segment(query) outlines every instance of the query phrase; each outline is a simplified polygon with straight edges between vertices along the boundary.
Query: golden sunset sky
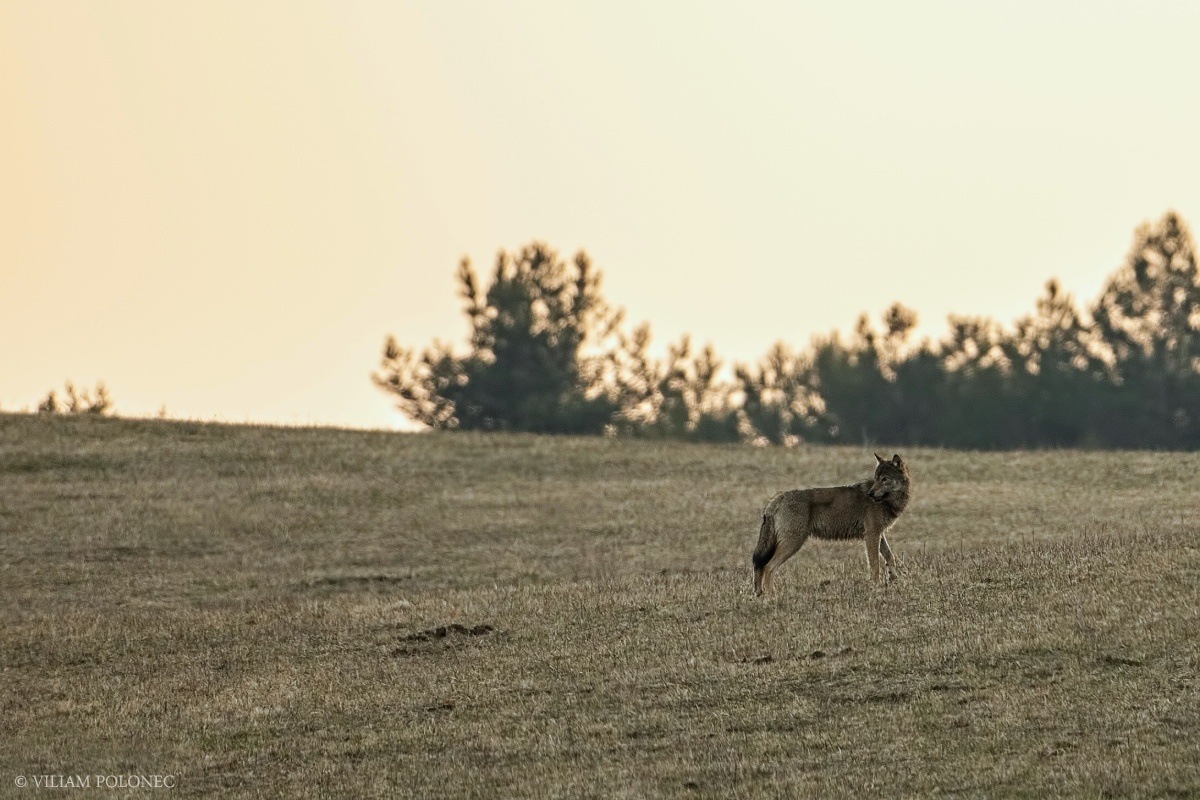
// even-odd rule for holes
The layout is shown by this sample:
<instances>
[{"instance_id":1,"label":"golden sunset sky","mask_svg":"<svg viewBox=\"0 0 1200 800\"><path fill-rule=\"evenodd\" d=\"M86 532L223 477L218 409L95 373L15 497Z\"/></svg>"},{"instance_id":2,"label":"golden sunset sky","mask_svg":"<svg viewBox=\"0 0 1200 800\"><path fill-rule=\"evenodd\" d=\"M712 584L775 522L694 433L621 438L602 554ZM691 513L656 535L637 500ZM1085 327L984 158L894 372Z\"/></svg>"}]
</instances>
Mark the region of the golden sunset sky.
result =
<instances>
[{"instance_id":1,"label":"golden sunset sky","mask_svg":"<svg viewBox=\"0 0 1200 800\"><path fill-rule=\"evenodd\" d=\"M453 273L462 255L486 271L499 251L543 239L567 255L584 248L603 272L606 298L652 326L659 346L687 331L729 360L754 361L780 338L796 345L900 301L920 312L923 332L940 336L948 313L989 315L1007 323L1030 310L1045 281L1055 275L1080 301L1091 301L1126 253L1134 227L1173 208L1200 226L1200 4L1192 2L643 2L229 2L0 0L0 410L31 409L50 388L106 381L120 414L246 421L388 427L398 423L387 397L369 383L387 333L409 346L465 339Z\"/></svg>"}]
</instances>

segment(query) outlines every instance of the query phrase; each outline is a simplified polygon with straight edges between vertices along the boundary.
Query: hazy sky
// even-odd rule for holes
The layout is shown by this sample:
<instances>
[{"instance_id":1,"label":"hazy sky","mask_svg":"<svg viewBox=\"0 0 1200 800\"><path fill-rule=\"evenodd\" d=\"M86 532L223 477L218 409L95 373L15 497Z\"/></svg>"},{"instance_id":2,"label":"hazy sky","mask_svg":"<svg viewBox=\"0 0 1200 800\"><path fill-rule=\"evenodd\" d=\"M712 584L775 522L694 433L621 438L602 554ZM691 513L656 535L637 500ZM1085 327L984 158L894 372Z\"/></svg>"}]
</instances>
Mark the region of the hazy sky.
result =
<instances>
[{"instance_id":1,"label":"hazy sky","mask_svg":"<svg viewBox=\"0 0 1200 800\"><path fill-rule=\"evenodd\" d=\"M107 383L119 413L209 419L386 426L396 423L388 398L369 383L387 333L414 347L466 335L452 274L462 255L486 271L499 251L542 238L567 255L584 248L604 273L606 298L652 326L659 346L688 331L729 359L754 360L780 338L798 345L898 300L918 310L924 331L939 336L948 312L991 315L1005 323L1028 311L1051 275L1086 302L1123 258L1135 226L1172 208L1200 226L1200 4L1192 2L973 2L681 3L351 2L60 2L0 1L0 410L27 408L65 381Z\"/></svg>"}]
</instances>

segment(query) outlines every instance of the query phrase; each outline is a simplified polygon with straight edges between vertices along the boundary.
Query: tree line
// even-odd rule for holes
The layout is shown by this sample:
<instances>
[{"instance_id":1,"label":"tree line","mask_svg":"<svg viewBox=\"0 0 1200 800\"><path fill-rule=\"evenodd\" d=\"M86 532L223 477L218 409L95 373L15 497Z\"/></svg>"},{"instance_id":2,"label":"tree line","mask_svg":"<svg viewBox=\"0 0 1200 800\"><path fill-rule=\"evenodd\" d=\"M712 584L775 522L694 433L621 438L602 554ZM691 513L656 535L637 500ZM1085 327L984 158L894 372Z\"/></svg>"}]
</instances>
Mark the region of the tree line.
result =
<instances>
[{"instance_id":1,"label":"tree line","mask_svg":"<svg viewBox=\"0 0 1200 800\"><path fill-rule=\"evenodd\" d=\"M820 443L880 443L988 449L1052 447L1200 449L1200 282L1193 239L1185 223L1173 212L1139 227L1123 264L1107 278L1097 301L1083 308L1052 279L1030 313L1006 327L989 318L950 315L948 333L939 340L915 340L916 313L896 302L876 322L863 315L849 336L833 332L798 348L779 341L755 364L733 364L729 373L711 346L696 347L688 335L668 347L664 358L651 358L649 325L626 326L623 311L608 305L601 292L601 275L583 251L568 262L546 244L534 242L513 253L500 252L486 290L465 258L456 275L471 333L464 349L437 342L418 352L387 337L381 365L372 377L407 416L431 428L664 438L711 442Z\"/></svg>"}]
</instances>

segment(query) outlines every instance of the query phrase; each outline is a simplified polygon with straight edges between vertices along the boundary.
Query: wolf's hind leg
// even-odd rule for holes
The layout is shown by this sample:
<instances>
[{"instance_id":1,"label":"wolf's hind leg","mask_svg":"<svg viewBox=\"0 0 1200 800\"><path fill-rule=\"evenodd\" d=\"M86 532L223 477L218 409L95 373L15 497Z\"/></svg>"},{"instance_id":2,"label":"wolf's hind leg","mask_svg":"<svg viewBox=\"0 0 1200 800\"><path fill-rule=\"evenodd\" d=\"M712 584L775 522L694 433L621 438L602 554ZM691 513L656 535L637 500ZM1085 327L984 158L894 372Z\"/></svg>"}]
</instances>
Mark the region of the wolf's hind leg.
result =
<instances>
[{"instance_id":1,"label":"wolf's hind leg","mask_svg":"<svg viewBox=\"0 0 1200 800\"><path fill-rule=\"evenodd\" d=\"M774 572L785 562L798 552L807 537L806 533L797 535L785 535L781 536L775 552L768 563L763 567L761 585L764 592L770 588Z\"/></svg>"}]
</instances>

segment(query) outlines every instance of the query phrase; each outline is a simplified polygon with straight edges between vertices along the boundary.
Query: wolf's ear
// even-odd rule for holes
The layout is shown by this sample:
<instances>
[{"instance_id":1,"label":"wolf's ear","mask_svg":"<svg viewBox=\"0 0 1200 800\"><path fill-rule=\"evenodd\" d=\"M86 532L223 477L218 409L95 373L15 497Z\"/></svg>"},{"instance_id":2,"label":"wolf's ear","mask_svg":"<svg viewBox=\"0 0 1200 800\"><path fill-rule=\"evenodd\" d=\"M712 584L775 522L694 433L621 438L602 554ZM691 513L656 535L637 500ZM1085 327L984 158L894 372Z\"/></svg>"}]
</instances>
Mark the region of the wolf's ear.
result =
<instances>
[{"instance_id":1,"label":"wolf's ear","mask_svg":"<svg viewBox=\"0 0 1200 800\"><path fill-rule=\"evenodd\" d=\"M877 462L877 464L881 465L885 463L885 459L878 454L879 453L874 453L874 457L876 458Z\"/></svg>"},{"instance_id":2,"label":"wolf's ear","mask_svg":"<svg viewBox=\"0 0 1200 800\"><path fill-rule=\"evenodd\" d=\"M899 454L894 454L892 460L892 464L897 467L903 467L904 463Z\"/></svg>"}]
</instances>

